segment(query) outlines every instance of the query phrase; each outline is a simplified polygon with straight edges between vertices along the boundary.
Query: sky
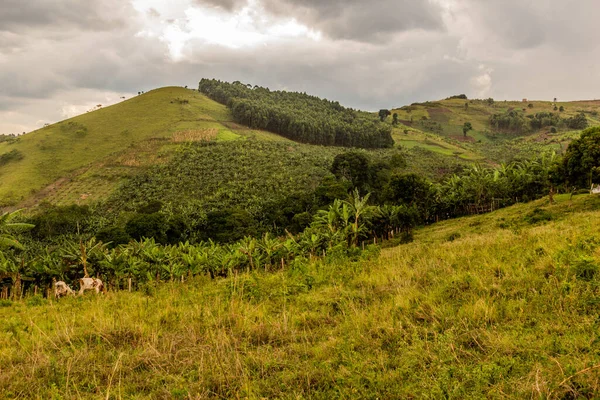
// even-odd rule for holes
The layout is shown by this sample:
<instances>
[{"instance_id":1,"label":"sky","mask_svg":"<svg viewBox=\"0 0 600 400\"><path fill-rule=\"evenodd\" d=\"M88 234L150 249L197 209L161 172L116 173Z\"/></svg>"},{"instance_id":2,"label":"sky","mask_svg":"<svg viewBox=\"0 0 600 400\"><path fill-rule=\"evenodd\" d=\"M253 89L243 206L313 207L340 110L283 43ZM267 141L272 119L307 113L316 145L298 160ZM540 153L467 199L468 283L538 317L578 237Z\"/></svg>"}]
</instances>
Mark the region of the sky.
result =
<instances>
[{"instance_id":1,"label":"sky","mask_svg":"<svg viewBox=\"0 0 600 400\"><path fill-rule=\"evenodd\" d=\"M338 101L347 106L371 111L464 93L473 98L560 100L593 99L600 97L600 50L596 25L600 10L600 3L595 0L395 0L28 0L0 0L0 133L23 133L86 112L98 104L109 105L156 87L177 85L195 88L201 78L214 78L269 87L273 89L305 92Z\"/></svg>"}]
</instances>

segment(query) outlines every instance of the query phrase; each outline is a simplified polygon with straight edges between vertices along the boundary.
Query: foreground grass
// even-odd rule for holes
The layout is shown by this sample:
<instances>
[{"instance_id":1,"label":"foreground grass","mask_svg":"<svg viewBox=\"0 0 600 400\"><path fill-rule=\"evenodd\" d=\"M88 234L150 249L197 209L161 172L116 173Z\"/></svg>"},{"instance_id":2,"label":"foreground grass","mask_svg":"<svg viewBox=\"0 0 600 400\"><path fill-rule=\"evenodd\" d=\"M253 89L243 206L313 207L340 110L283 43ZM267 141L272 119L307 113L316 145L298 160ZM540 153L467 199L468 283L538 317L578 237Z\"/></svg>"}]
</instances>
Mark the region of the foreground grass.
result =
<instances>
[{"instance_id":1,"label":"foreground grass","mask_svg":"<svg viewBox=\"0 0 600 400\"><path fill-rule=\"evenodd\" d=\"M201 278L185 283L166 284L136 293L109 293L105 296L64 299L58 303L32 299L0 308L0 393L9 398L186 398L593 398L600 390L600 320L599 316L600 258L600 199L582 195L572 202L561 196L557 205L549 206L544 200L482 216L449 221L418 231L415 243L383 250L381 256L354 262L321 262L280 272L244 274L215 282Z\"/></svg>"}]
</instances>

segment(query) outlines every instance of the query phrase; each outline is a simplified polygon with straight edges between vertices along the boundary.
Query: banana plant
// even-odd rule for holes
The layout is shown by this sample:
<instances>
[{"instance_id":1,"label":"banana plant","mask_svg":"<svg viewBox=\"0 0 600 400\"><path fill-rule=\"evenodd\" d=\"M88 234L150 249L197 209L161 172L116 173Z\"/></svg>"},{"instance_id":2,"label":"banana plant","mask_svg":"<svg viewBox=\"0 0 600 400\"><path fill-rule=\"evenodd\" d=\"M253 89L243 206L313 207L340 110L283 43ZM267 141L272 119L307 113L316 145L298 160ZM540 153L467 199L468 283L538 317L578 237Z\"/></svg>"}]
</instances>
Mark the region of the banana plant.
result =
<instances>
[{"instance_id":1,"label":"banana plant","mask_svg":"<svg viewBox=\"0 0 600 400\"><path fill-rule=\"evenodd\" d=\"M15 235L19 233L33 229L34 225L25 223L13 222L21 210L18 210L13 212L8 212L0 215L0 249L5 248L15 248L20 250L24 249L23 245L18 241Z\"/></svg>"},{"instance_id":2,"label":"banana plant","mask_svg":"<svg viewBox=\"0 0 600 400\"><path fill-rule=\"evenodd\" d=\"M106 245L93 237L86 241L81 240L77 243L69 241L64 242L61 246L63 249L61 254L64 260L68 260L72 264L83 267L84 277L89 277L88 269L89 261L99 264L104 259L106 252Z\"/></svg>"},{"instance_id":3,"label":"banana plant","mask_svg":"<svg viewBox=\"0 0 600 400\"><path fill-rule=\"evenodd\" d=\"M259 249L258 245L257 240L251 237L245 237L239 241L237 246L239 251L247 257L249 265L249 269L253 269L259 265L255 265L255 260L258 255L258 251Z\"/></svg>"},{"instance_id":4,"label":"banana plant","mask_svg":"<svg viewBox=\"0 0 600 400\"><path fill-rule=\"evenodd\" d=\"M374 207L368 205L368 201L371 194L369 193L362 197L360 195L358 189L355 189L349 201L344 201L349 207L352 214L353 221L351 225L351 241L353 246L357 248L359 237L366 231L366 227L361 222L374 213L375 209Z\"/></svg>"},{"instance_id":5,"label":"banana plant","mask_svg":"<svg viewBox=\"0 0 600 400\"><path fill-rule=\"evenodd\" d=\"M260 243L260 247L264 254L267 267L272 267L276 262L275 258L278 253L283 247L282 241L277 238L272 238L267 231L263 237Z\"/></svg>"}]
</instances>

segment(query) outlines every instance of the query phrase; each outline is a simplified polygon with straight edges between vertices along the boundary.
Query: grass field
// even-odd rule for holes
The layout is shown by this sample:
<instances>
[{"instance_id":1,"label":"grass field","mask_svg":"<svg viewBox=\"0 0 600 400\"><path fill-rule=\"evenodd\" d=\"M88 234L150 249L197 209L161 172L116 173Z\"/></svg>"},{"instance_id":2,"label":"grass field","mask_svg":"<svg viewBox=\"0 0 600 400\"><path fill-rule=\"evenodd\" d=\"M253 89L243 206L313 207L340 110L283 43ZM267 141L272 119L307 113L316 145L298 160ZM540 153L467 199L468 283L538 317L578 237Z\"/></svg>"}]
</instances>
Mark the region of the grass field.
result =
<instances>
[{"instance_id":1,"label":"grass field","mask_svg":"<svg viewBox=\"0 0 600 400\"><path fill-rule=\"evenodd\" d=\"M3 302L0 312L0 391L6 398L83 399L315 398L319 399L368 398L448 398L452 399L515 398L577 399L595 397L600 390L600 231L600 198L588 196L558 196L554 206L545 199L483 215L447 221L418 230L413 243L383 250L369 259L320 261L275 273L256 272L210 282L208 278L148 287L137 293L122 292L50 302L37 297L15 303Z\"/></svg>"},{"instance_id":2,"label":"grass field","mask_svg":"<svg viewBox=\"0 0 600 400\"><path fill-rule=\"evenodd\" d=\"M455 156L468 161L484 161L483 156L459 144L455 144L443 137L433 134L411 129L404 133L404 128L393 130L393 136L395 143L408 149L419 147L441 155L450 156Z\"/></svg>"}]
</instances>

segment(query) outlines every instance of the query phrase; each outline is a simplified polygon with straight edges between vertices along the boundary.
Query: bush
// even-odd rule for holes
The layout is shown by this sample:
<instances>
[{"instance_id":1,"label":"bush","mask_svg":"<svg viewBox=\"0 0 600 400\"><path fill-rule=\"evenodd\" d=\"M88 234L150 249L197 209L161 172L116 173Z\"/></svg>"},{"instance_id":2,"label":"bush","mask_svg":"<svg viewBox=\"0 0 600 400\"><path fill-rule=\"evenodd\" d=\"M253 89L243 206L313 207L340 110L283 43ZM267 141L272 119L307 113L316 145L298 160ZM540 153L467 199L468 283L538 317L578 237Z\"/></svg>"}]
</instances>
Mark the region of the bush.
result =
<instances>
[{"instance_id":1,"label":"bush","mask_svg":"<svg viewBox=\"0 0 600 400\"><path fill-rule=\"evenodd\" d=\"M31 307L32 306L39 306L44 304L44 298L40 295L34 295L36 296L29 297L26 301L26 305Z\"/></svg>"},{"instance_id":2,"label":"bush","mask_svg":"<svg viewBox=\"0 0 600 400\"><path fill-rule=\"evenodd\" d=\"M567 126L571 129L584 129L588 127L588 122L586 117L584 113L582 113L584 112L580 113L576 116L571 118L568 118L566 121Z\"/></svg>"},{"instance_id":3,"label":"bush","mask_svg":"<svg viewBox=\"0 0 600 400\"><path fill-rule=\"evenodd\" d=\"M166 218L162 215L158 213L151 214L137 214L128 221L125 227L125 232L131 237L137 240L140 240L144 238L153 238L160 243L165 243L167 238L166 236L167 224Z\"/></svg>"},{"instance_id":4,"label":"bush","mask_svg":"<svg viewBox=\"0 0 600 400\"><path fill-rule=\"evenodd\" d=\"M464 94L458 94L460 95L456 95L448 97L447 100L456 99L461 99L466 100L468 99L466 95Z\"/></svg>"},{"instance_id":5,"label":"bush","mask_svg":"<svg viewBox=\"0 0 600 400\"><path fill-rule=\"evenodd\" d=\"M24 157L21 152L15 149L14 149L9 152L0 155L0 166L2 166L8 164L9 162L13 162L18 161L24 158Z\"/></svg>"},{"instance_id":6,"label":"bush","mask_svg":"<svg viewBox=\"0 0 600 400\"><path fill-rule=\"evenodd\" d=\"M557 133L557 128L553 126L552 126L550 130L550 133Z\"/></svg>"},{"instance_id":7,"label":"bush","mask_svg":"<svg viewBox=\"0 0 600 400\"><path fill-rule=\"evenodd\" d=\"M454 232L450 234L446 239L448 242L452 242L461 237L461 234L458 232Z\"/></svg>"},{"instance_id":8,"label":"bush","mask_svg":"<svg viewBox=\"0 0 600 400\"><path fill-rule=\"evenodd\" d=\"M124 228L120 227L110 227L104 229L100 231L96 234L96 239L104 243L110 243L108 247L113 248L121 244L127 244L131 239L130 235L126 232Z\"/></svg>"},{"instance_id":9,"label":"bush","mask_svg":"<svg viewBox=\"0 0 600 400\"><path fill-rule=\"evenodd\" d=\"M55 206L47 203L40 206L39 212L31 218L28 222L36 226L31 231L32 236L39 239L48 239L54 236L69 234L76 234L80 229L86 225L86 220L91 217L92 213L87 206L69 205L71 206Z\"/></svg>"},{"instance_id":10,"label":"bush","mask_svg":"<svg viewBox=\"0 0 600 400\"><path fill-rule=\"evenodd\" d=\"M535 208L532 212L528 213L524 218L526 222L533 225L541 222L545 222L553 220L553 215L549 212L546 210L539 208Z\"/></svg>"},{"instance_id":11,"label":"bush","mask_svg":"<svg viewBox=\"0 0 600 400\"><path fill-rule=\"evenodd\" d=\"M598 273L600 269L593 259L587 258L582 258L574 265L572 269L574 274L577 279L589 282L593 280Z\"/></svg>"}]
</instances>

